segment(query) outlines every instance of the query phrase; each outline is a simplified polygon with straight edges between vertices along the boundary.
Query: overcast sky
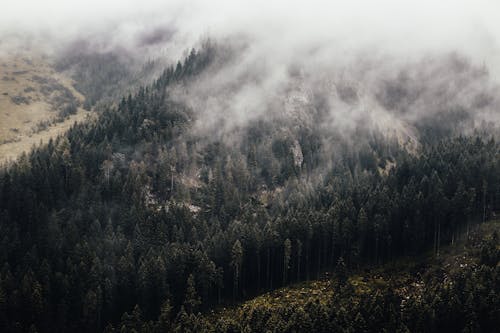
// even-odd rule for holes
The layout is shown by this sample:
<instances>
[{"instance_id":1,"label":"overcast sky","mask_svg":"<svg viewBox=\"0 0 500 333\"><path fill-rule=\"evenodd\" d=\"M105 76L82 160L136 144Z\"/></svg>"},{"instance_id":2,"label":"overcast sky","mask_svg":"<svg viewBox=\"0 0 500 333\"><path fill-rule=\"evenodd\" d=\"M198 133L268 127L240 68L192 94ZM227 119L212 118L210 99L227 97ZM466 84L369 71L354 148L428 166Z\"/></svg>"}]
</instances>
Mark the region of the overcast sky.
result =
<instances>
[{"instance_id":1,"label":"overcast sky","mask_svg":"<svg viewBox=\"0 0 500 333\"><path fill-rule=\"evenodd\" d=\"M3 0L0 9L0 35L13 32L34 34L48 42L59 42L63 39L99 35L105 37L109 43L135 47L138 39L152 30L175 32L172 42L181 43L187 47L206 34L218 38L239 34L247 36L272 49L285 49L287 53L320 45L338 43L343 48L362 48L376 45L388 52L408 54L426 52L454 50L490 62L499 54L500 28L500 2L483 0L460 1L454 0L429 1L425 0L406 1L402 0L296 1L287 1L183 0Z\"/></svg>"}]
</instances>

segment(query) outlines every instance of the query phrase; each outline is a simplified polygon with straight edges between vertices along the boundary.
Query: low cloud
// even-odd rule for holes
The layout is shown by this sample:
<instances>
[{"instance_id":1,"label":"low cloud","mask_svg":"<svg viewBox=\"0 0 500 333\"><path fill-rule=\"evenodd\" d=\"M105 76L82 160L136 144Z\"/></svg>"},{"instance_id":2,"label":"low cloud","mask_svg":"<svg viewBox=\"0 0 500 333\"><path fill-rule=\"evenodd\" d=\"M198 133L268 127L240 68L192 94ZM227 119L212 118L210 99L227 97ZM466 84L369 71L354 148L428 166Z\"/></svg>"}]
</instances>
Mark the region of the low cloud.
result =
<instances>
[{"instance_id":1,"label":"low cloud","mask_svg":"<svg viewBox=\"0 0 500 333\"><path fill-rule=\"evenodd\" d=\"M29 47L56 54L79 40L85 40L87 49L105 52L116 50L130 54L142 61L152 57L164 57L174 61L182 57L187 50L209 37L223 47L224 64L215 66L187 86L179 87L172 92L174 97L189 104L200 115L195 128L200 131L230 131L262 116L289 117L302 124L315 121L319 113L326 127L354 131L361 122L369 121L380 127L416 126L423 118L436 119L436 113L455 112L458 117L470 117L470 110L476 109L473 122L490 121L498 123L497 84L500 80L500 22L498 18L500 3L486 0L466 1L399 1L393 0L371 1L262 1L178 0L66 1L62 0L34 1L18 0L4 2L0 15L1 50Z\"/></svg>"}]
</instances>

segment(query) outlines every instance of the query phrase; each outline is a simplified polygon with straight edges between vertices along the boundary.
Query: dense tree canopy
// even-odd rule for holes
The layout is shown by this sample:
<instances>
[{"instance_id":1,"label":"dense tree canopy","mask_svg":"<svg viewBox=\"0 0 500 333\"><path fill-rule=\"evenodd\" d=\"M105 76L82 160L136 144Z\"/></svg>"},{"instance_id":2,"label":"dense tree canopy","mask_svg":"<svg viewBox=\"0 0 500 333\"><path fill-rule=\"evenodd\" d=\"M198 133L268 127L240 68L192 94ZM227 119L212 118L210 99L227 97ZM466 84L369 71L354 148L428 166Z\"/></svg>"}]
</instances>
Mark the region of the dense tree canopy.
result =
<instances>
[{"instance_id":1,"label":"dense tree canopy","mask_svg":"<svg viewBox=\"0 0 500 333\"><path fill-rule=\"evenodd\" d=\"M36 148L0 171L0 322L5 331L76 332L111 330L113 326L123 332L142 331L138 323L151 321L151 331L199 331L196 314L217 304L237 301L294 281L314 278L337 267L354 267L385 262L401 255L420 254L430 249L438 256L441 244L453 243L474 224L486 219L500 208L500 162L499 143L483 135L428 140L418 152L410 153L396 143L376 133L363 133L356 141L365 145L359 149L349 139L331 138L337 148L335 157L327 154L317 128L298 127L283 135L281 129L289 125L281 119L253 121L239 131L240 140L234 145L221 138L206 138L190 130L195 114L186 106L169 98L170 87L191 79L209 65L215 51L208 45L165 71L155 82L100 112L97 120L74 125L67 134ZM353 318L360 332L369 322L390 321L391 295L382 295ZM309 304L315 308L317 326L326 311L320 304ZM296 164L293 151L298 144L302 148L303 162ZM340 324L343 313L341 308L334 310ZM394 168L381 167L388 161L394 161Z\"/></svg>"}]
</instances>

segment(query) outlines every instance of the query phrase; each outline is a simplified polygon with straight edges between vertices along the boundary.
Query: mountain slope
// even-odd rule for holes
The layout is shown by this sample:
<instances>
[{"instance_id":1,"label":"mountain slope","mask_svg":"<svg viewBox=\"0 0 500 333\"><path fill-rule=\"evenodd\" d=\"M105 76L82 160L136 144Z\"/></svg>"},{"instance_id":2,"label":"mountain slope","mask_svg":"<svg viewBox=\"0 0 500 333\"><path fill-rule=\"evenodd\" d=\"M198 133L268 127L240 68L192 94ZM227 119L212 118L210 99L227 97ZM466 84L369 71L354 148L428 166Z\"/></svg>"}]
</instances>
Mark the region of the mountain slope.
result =
<instances>
[{"instance_id":1,"label":"mountain slope","mask_svg":"<svg viewBox=\"0 0 500 333\"><path fill-rule=\"evenodd\" d=\"M37 145L41 140L48 142L49 138L54 138L65 131L74 121L85 119L85 111L80 107L84 98L74 87L71 80L55 71L49 60L45 57L26 54L4 54L0 59L0 163L18 156L23 152L29 152L33 145Z\"/></svg>"},{"instance_id":2,"label":"mountain slope","mask_svg":"<svg viewBox=\"0 0 500 333\"><path fill-rule=\"evenodd\" d=\"M317 107L309 122L288 117L278 103L274 111L250 118L239 124L211 109L187 103L180 97L199 92L196 84L205 82L224 62L226 52L213 45L205 45L202 49L192 52L175 66L168 67L153 84L144 87L99 111L97 121L76 124L65 134L38 147L9 166L0 170L0 294L5 315L0 321L6 331L20 330L90 332L119 329L140 331L144 321L151 330L162 331L173 318L190 318L199 311L208 311L220 304L242 300L299 281L310 280L334 269L341 258L347 268L385 263L403 256L418 256L429 251L439 254L442 245L452 242L468 228L491 216L500 209L500 163L499 144L490 132L461 137L460 132L430 135L421 130L418 152L413 153L379 129L365 126L350 127L344 132L324 121L335 108ZM235 118L241 104L233 104ZM290 108L291 113L300 112L301 108ZM381 312L391 314L389 306Z\"/></svg>"},{"instance_id":3,"label":"mountain slope","mask_svg":"<svg viewBox=\"0 0 500 333\"><path fill-rule=\"evenodd\" d=\"M498 291L500 260L500 221L496 220L480 225L453 245L445 247L439 257L408 258L376 268L362 270L347 277L345 284L340 281L341 267L328 279L302 283L268 293L239 305L202 316L177 318L172 325L179 331L218 332L328 332L332 331L345 332L413 332L470 331L493 332L500 323L500 304Z\"/></svg>"}]
</instances>

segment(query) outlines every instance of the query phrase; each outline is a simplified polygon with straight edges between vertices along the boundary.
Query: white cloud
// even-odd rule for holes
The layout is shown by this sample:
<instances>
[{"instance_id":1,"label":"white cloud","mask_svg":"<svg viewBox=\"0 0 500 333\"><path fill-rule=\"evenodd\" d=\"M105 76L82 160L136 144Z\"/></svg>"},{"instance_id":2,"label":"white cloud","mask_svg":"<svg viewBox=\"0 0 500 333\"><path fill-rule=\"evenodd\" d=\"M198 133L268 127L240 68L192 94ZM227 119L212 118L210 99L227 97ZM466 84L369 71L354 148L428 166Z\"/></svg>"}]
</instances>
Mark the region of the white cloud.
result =
<instances>
[{"instance_id":1,"label":"white cloud","mask_svg":"<svg viewBox=\"0 0 500 333\"><path fill-rule=\"evenodd\" d=\"M339 43L352 47L366 46L376 44L394 52L415 52L423 50L439 50L443 48L455 48L473 55L479 52L497 52L500 35L500 3L496 1L479 0L467 1L392 0L306 1L272 1L254 0L250 1L220 0L205 1L201 0L53 0L3 0L0 12L0 31L30 32L34 33L47 32L58 37L70 38L75 35L98 34L114 35L117 42L125 43L137 34L153 25L167 24L175 26L179 34L177 38L187 43L195 41L204 33L219 37L237 33L247 35L268 45L274 45L289 52L318 44Z\"/></svg>"},{"instance_id":2,"label":"white cloud","mask_svg":"<svg viewBox=\"0 0 500 333\"><path fill-rule=\"evenodd\" d=\"M277 94L288 85L288 68L294 64L316 75L336 73L347 68L355 79L362 79L367 89L371 89L383 75L395 76L390 67L403 68L405 63L414 64L424 58L455 52L466 56L476 65L488 65L493 81L500 82L500 2L484 0L411 0L354 0L338 1L306 0L302 1L266 0L237 1L233 0L107 0L4 0L0 9L0 37L13 33L34 36L38 46L44 45L47 49L56 48L63 42L78 38L91 39L98 48L123 48L142 54L146 52L140 40L162 42L157 46L171 59L179 58L186 49L196 44L202 36L210 36L218 40L245 41L248 46L235 62L213 76L199 81L191 87L194 94L182 97L195 107L212 109L224 117L230 111L236 124L245 122L253 116L264 113ZM357 75L353 66L363 68L363 75ZM336 118L348 113L353 111L343 108ZM203 123L209 123L212 114L208 113ZM167 34L169 38L159 38L158 34ZM308 84L315 83L314 79L309 78ZM376 69L378 60L384 62ZM337 113L343 106L336 105ZM7 46L0 43L0 49Z\"/></svg>"}]
</instances>

